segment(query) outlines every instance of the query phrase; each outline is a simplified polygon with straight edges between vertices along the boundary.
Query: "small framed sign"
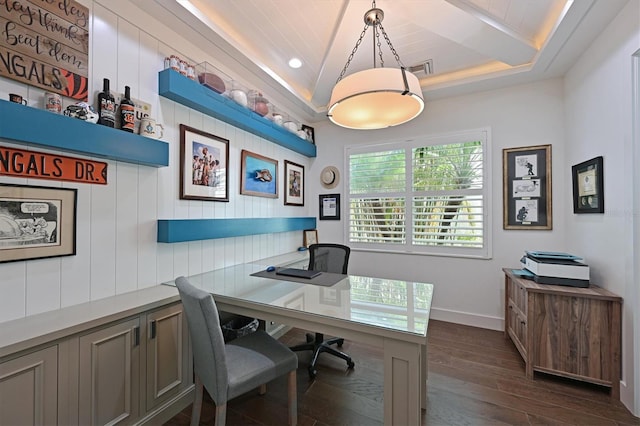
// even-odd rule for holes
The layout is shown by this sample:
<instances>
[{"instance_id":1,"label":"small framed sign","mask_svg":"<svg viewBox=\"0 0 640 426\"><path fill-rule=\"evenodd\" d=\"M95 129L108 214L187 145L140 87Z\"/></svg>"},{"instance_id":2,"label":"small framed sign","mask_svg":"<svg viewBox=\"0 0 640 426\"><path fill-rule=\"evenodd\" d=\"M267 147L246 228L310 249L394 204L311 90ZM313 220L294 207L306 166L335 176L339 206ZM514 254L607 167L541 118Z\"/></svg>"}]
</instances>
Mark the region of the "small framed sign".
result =
<instances>
[{"instance_id":1,"label":"small framed sign","mask_svg":"<svg viewBox=\"0 0 640 426\"><path fill-rule=\"evenodd\" d=\"M586 213L604 213L603 172L603 157L600 156L573 166L572 167L573 193L573 209L575 214Z\"/></svg>"},{"instance_id":2,"label":"small framed sign","mask_svg":"<svg viewBox=\"0 0 640 426\"><path fill-rule=\"evenodd\" d=\"M310 229L308 230L304 230L303 233L303 245L308 248L311 244L316 244L318 241L318 237L317 230L315 229Z\"/></svg>"},{"instance_id":3,"label":"small framed sign","mask_svg":"<svg viewBox=\"0 0 640 426\"><path fill-rule=\"evenodd\" d=\"M319 207L320 211L319 218L321 220L340 220L340 194L320 194L319 197Z\"/></svg>"}]
</instances>

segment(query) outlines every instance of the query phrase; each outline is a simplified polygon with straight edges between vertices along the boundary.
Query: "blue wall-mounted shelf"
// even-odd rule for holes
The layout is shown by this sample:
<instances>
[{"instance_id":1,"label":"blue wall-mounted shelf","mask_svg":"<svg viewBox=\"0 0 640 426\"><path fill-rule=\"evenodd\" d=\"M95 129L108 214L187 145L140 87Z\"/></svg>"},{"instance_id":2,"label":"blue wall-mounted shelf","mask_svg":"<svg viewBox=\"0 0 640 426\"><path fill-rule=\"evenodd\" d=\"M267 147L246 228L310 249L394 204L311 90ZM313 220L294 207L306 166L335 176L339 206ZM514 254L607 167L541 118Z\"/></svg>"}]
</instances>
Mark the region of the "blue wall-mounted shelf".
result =
<instances>
[{"instance_id":1,"label":"blue wall-mounted shelf","mask_svg":"<svg viewBox=\"0 0 640 426\"><path fill-rule=\"evenodd\" d=\"M114 160L156 167L169 166L169 148L167 143L100 125L85 122L81 120L65 116L7 101L0 100L0 138L43 147L51 148Z\"/></svg>"},{"instance_id":2,"label":"blue wall-mounted shelf","mask_svg":"<svg viewBox=\"0 0 640 426\"><path fill-rule=\"evenodd\" d=\"M279 218L239 218L217 219L168 219L158 220L157 242L172 243L253 235L311 229L316 229L316 217L281 217Z\"/></svg>"},{"instance_id":3,"label":"blue wall-mounted shelf","mask_svg":"<svg viewBox=\"0 0 640 426\"><path fill-rule=\"evenodd\" d=\"M159 95L172 100L193 109L223 121L308 157L316 157L316 146L304 139L273 123L269 120L229 99L170 69L159 72Z\"/></svg>"}]
</instances>

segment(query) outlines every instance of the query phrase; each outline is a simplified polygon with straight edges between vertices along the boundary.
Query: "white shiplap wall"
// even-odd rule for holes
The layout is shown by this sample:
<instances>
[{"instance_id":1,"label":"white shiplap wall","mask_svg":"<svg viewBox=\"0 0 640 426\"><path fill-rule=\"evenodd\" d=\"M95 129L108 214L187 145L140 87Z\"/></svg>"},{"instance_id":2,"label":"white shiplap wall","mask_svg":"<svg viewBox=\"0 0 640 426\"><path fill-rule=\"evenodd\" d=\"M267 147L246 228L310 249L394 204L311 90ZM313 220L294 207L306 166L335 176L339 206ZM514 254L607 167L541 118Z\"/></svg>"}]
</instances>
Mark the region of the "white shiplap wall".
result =
<instances>
[{"instance_id":1,"label":"white shiplap wall","mask_svg":"<svg viewBox=\"0 0 640 426\"><path fill-rule=\"evenodd\" d=\"M168 54L176 54L219 65L211 53L197 50L198 43L186 40L136 7L134 2L120 0L106 1L81 1L92 13L90 47L90 102L94 104L96 95L102 88L102 78L109 78L112 92L123 92L125 84L131 87L132 96L152 104L152 114L165 128L163 140L170 144L169 168L156 168L109 161L108 185L102 186L0 176L0 183L78 188L77 227L77 255L50 259L0 263L0 322L35 314L156 285L180 275L189 275L292 251L302 244L302 232L293 232L173 244L156 244L156 219L310 216L307 207L284 206L282 188L284 158L309 167L310 159L157 95L157 74L163 67L163 58ZM230 201L226 203L179 200L179 126L183 123L230 140ZM279 160L280 199L273 199L239 195L239 163L242 148ZM42 108L44 91L0 76L0 97L7 99L8 93L21 93L31 106ZM45 152L67 154L63 152L24 146L0 139L0 146L19 147ZM74 102L70 99L65 99L64 106ZM52 129L54 135L65 129Z\"/></svg>"}]
</instances>

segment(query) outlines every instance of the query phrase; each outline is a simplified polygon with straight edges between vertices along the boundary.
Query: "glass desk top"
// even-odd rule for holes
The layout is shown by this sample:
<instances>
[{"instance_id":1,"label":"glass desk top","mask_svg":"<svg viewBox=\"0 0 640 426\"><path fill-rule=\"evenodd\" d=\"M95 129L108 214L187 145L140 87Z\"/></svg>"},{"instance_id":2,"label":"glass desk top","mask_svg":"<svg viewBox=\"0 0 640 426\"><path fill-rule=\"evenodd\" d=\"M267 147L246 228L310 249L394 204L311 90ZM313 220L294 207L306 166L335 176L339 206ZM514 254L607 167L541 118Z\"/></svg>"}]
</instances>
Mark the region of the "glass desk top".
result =
<instances>
[{"instance_id":1,"label":"glass desk top","mask_svg":"<svg viewBox=\"0 0 640 426\"><path fill-rule=\"evenodd\" d=\"M426 336L433 293L433 284L350 275L346 275L336 284L331 287L288 281L286 277L269 278L250 276L254 273L265 270L265 265L259 262L242 264L187 277L193 285L213 294L217 301L236 300L301 312L348 322L422 336ZM172 280L165 285L175 285Z\"/></svg>"}]
</instances>

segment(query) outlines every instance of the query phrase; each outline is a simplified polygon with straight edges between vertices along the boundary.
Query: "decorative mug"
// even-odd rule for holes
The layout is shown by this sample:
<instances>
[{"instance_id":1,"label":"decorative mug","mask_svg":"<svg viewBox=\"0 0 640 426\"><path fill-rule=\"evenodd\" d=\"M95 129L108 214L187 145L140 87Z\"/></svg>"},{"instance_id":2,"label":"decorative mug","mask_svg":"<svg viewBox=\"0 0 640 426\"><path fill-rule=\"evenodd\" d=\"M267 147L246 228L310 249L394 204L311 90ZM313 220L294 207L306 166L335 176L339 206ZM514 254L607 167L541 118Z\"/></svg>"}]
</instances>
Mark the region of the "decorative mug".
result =
<instances>
[{"instance_id":1,"label":"decorative mug","mask_svg":"<svg viewBox=\"0 0 640 426\"><path fill-rule=\"evenodd\" d=\"M164 129L163 125L156 123L155 119L149 117L145 117L140 120L140 135L150 138L154 139L158 139L163 137Z\"/></svg>"},{"instance_id":2,"label":"decorative mug","mask_svg":"<svg viewBox=\"0 0 640 426\"><path fill-rule=\"evenodd\" d=\"M61 114L62 110L62 98L59 94L51 92L46 92L44 97L45 101L45 108L46 110L57 114Z\"/></svg>"},{"instance_id":3,"label":"decorative mug","mask_svg":"<svg viewBox=\"0 0 640 426\"><path fill-rule=\"evenodd\" d=\"M272 117L273 117L273 122L278 125L281 126L283 125L283 117L281 114L275 113L274 113Z\"/></svg>"},{"instance_id":4,"label":"decorative mug","mask_svg":"<svg viewBox=\"0 0 640 426\"><path fill-rule=\"evenodd\" d=\"M9 94L9 100L12 102L22 104L26 106L28 104L27 100L22 97L21 95L15 94Z\"/></svg>"}]
</instances>

